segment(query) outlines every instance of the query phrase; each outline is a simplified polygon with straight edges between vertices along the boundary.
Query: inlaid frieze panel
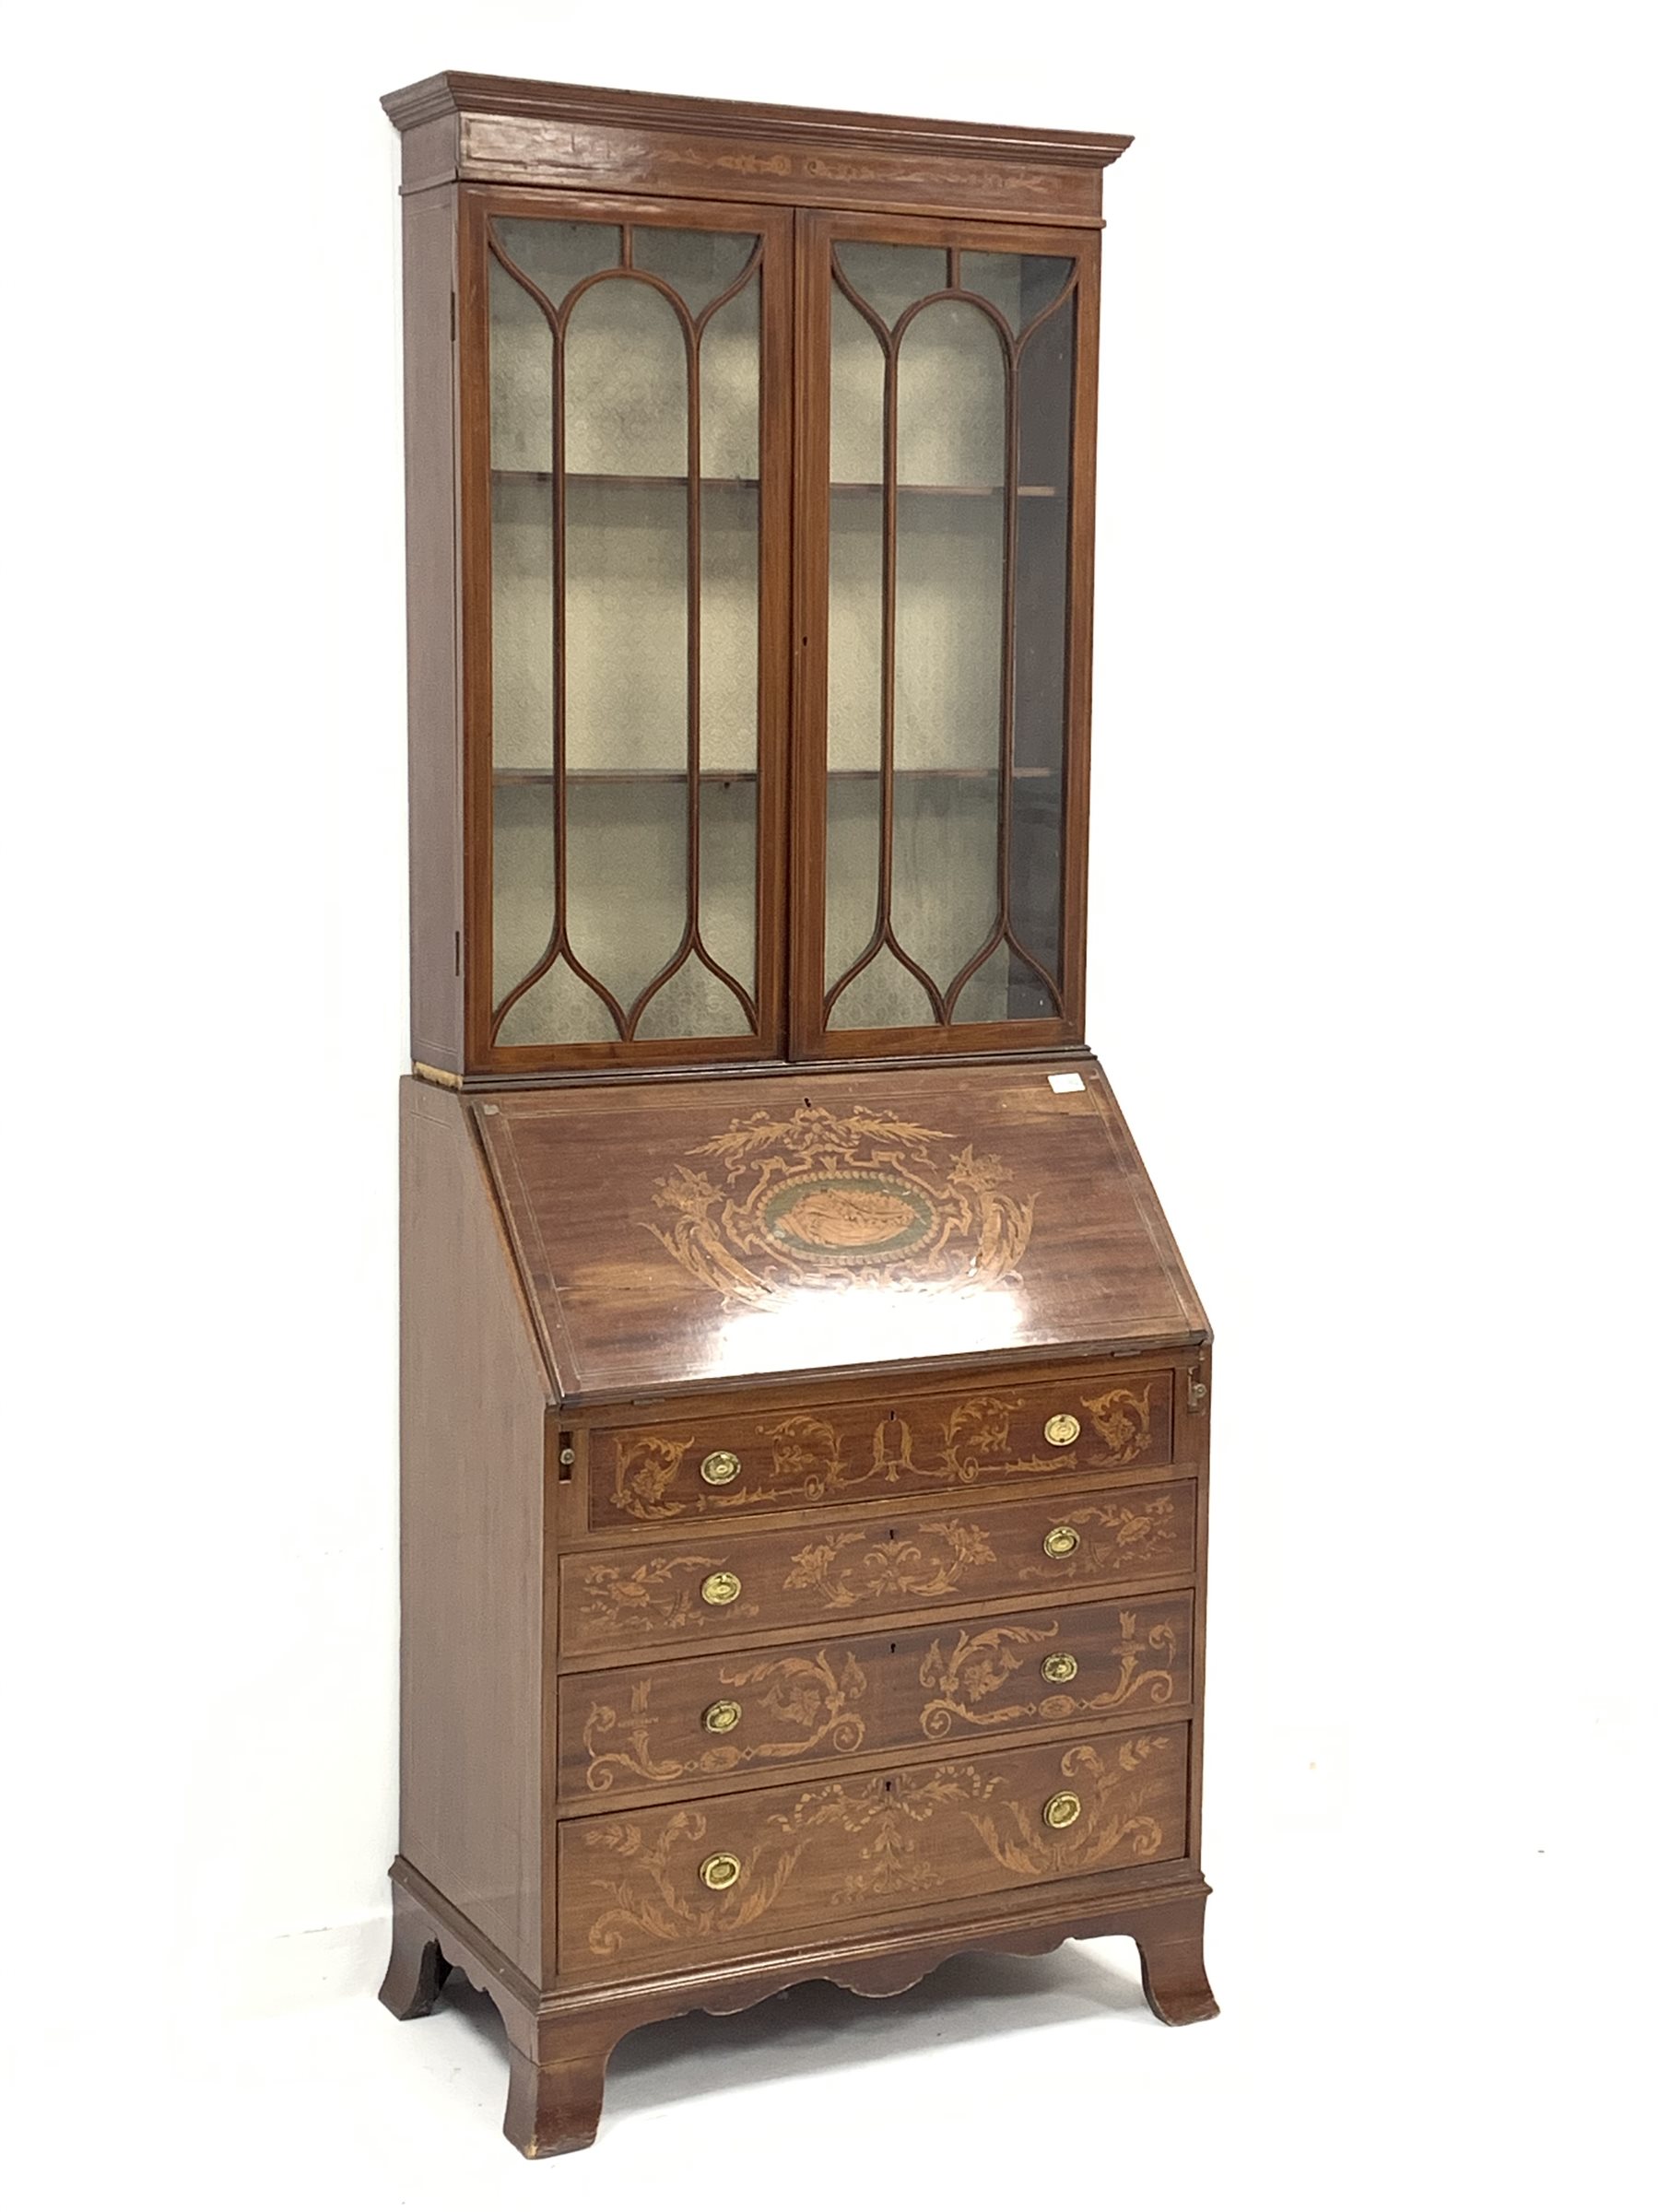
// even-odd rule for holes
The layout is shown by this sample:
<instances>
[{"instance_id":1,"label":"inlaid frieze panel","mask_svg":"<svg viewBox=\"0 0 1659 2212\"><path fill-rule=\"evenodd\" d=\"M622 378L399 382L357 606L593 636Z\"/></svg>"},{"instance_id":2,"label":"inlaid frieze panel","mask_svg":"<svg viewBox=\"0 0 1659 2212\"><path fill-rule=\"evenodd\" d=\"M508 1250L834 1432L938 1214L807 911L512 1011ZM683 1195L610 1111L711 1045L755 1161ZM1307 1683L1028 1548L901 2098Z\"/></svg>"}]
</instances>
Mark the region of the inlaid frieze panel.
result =
<instances>
[{"instance_id":1,"label":"inlaid frieze panel","mask_svg":"<svg viewBox=\"0 0 1659 2212\"><path fill-rule=\"evenodd\" d=\"M623 1526L931 1490L965 1492L977 1486L1088 1469L1109 1472L1170 1464L1173 1375L1167 1370L1149 1374L1090 1376L1058 1384L974 1389L949 1396L897 1397L851 1406L737 1417L714 1409L698 1420L594 1433L590 1447L592 1524Z\"/></svg>"},{"instance_id":2,"label":"inlaid frieze panel","mask_svg":"<svg viewBox=\"0 0 1659 2212\"><path fill-rule=\"evenodd\" d=\"M713 1644L756 1630L843 1626L858 1618L1129 1582L1184 1577L1194 1562L1195 1495L1192 1481L1172 1480L1153 1486L1071 1490L995 1505L978 1500L921 1515L741 1534L706 1528L699 1541L568 1554L561 1563L561 1639L566 1655L638 1651L642 1645Z\"/></svg>"},{"instance_id":3,"label":"inlaid frieze panel","mask_svg":"<svg viewBox=\"0 0 1659 2212\"><path fill-rule=\"evenodd\" d=\"M758 1951L793 1931L923 1904L997 1893L1118 1867L1181 1857L1185 1844L1187 1727L1177 1724L1101 1736L640 1811L569 1820L559 1827L558 1894L561 1971L637 1971L681 1950Z\"/></svg>"}]
</instances>

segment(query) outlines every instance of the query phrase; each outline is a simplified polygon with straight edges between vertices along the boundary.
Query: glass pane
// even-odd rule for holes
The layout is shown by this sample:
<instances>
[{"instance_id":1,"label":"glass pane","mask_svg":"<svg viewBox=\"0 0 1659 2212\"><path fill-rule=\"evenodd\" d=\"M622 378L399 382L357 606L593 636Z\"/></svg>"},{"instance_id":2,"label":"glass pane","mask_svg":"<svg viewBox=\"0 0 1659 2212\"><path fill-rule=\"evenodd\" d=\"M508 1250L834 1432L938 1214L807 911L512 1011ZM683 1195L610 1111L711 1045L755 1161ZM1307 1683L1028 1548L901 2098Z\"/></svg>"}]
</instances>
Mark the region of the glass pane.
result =
<instances>
[{"instance_id":1,"label":"glass pane","mask_svg":"<svg viewBox=\"0 0 1659 2212\"><path fill-rule=\"evenodd\" d=\"M497 1004L539 962L555 927L556 865L553 792L549 782L497 782L493 810L493 853L495 880L494 995Z\"/></svg>"},{"instance_id":2,"label":"glass pane","mask_svg":"<svg viewBox=\"0 0 1659 2212\"><path fill-rule=\"evenodd\" d=\"M492 258L488 275L490 334L491 465L495 469L546 470L551 466L551 431L555 341L550 324L532 296Z\"/></svg>"},{"instance_id":3,"label":"glass pane","mask_svg":"<svg viewBox=\"0 0 1659 2212\"><path fill-rule=\"evenodd\" d=\"M562 330L513 274L495 263L490 274L495 980L500 1045L598 1043L621 1037L744 1036L754 1027L740 993L756 994L759 641L759 272L716 307L752 257L756 238L529 220L496 223L491 236L562 314ZM626 253L673 288L673 298L622 266Z\"/></svg>"},{"instance_id":4,"label":"glass pane","mask_svg":"<svg viewBox=\"0 0 1659 2212\"><path fill-rule=\"evenodd\" d=\"M566 339L565 420L568 441L566 467L574 473L685 474L687 466L687 396L686 342L682 324L668 300L653 288L625 276L606 279L581 296L570 312Z\"/></svg>"},{"instance_id":5,"label":"glass pane","mask_svg":"<svg viewBox=\"0 0 1659 2212\"><path fill-rule=\"evenodd\" d=\"M628 1011L653 980L673 959L683 935L687 904L687 784L683 777L657 781L587 782L572 777L569 790L570 936L575 957L604 982Z\"/></svg>"},{"instance_id":6,"label":"glass pane","mask_svg":"<svg viewBox=\"0 0 1659 2212\"><path fill-rule=\"evenodd\" d=\"M940 1015L900 954L924 971L958 1023L1055 1018L1061 934L1071 410L1075 314L1070 258L842 243L831 299L826 996L869 954L826 1016L830 1030L934 1025ZM884 412L891 394L896 474L884 484ZM878 332L841 287L842 277L881 324ZM931 298L946 288L975 297Z\"/></svg>"},{"instance_id":7,"label":"glass pane","mask_svg":"<svg viewBox=\"0 0 1659 2212\"><path fill-rule=\"evenodd\" d=\"M834 246L835 264L842 280L889 329L898 317L916 301L948 288L947 256L943 249L844 241Z\"/></svg>"},{"instance_id":8,"label":"glass pane","mask_svg":"<svg viewBox=\"0 0 1659 2212\"><path fill-rule=\"evenodd\" d=\"M553 515L551 482L498 480L492 484L492 669L494 759L497 771L552 771L554 739Z\"/></svg>"},{"instance_id":9,"label":"glass pane","mask_svg":"<svg viewBox=\"0 0 1659 2212\"><path fill-rule=\"evenodd\" d=\"M760 345L759 341L760 284L757 276L708 319L700 341L700 395L701 475L705 477L754 482L759 471Z\"/></svg>"},{"instance_id":10,"label":"glass pane","mask_svg":"<svg viewBox=\"0 0 1659 2212\"><path fill-rule=\"evenodd\" d=\"M700 913L702 939L711 958L753 994L756 985L757 788L753 779L740 781L705 778L701 787L701 886ZM725 1027L741 1030L750 1026L738 1006L727 1001L720 1008Z\"/></svg>"},{"instance_id":11,"label":"glass pane","mask_svg":"<svg viewBox=\"0 0 1659 2212\"><path fill-rule=\"evenodd\" d=\"M1022 486L1017 549L1014 762L1010 830L1010 923L1015 940L1055 979L1059 974L1062 936L1063 801L1065 741L1072 398L1076 307L1072 300L1038 326L1022 350L1019 373L1019 463ZM1053 1012L1052 994L1021 964L1010 974L1008 1015Z\"/></svg>"},{"instance_id":12,"label":"glass pane","mask_svg":"<svg viewBox=\"0 0 1659 2212\"><path fill-rule=\"evenodd\" d=\"M878 486L882 473L885 356L881 340L839 288L831 296L830 478L833 486Z\"/></svg>"},{"instance_id":13,"label":"glass pane","mask_svg":"<svg viewBox=\"0 0 1659 2212\"><path fill-rule=\"evenodd\" d=\"M705 484L701 504L701 604L700 640L701 762L705 770L754 772L759 758L759 606L758 490Z\"/></svg>"},{"instance_id":14,"label":"glass pane","mask_svg":"<svg viewBox=\"0 0 1659 2212\"><path fill-rule=\"evenodd\" d=\"M939 773L900 774L896 782L894 814L893 928L899 942L944 994L994 933L998 915L997 782L994 774Z\"/></svg>"},{"instance_id":15,"label":"glass pane","mask_svg":"<svg viewBox=\"0 0 1659 2212\"><path fill-rule=\"evenodd\" d=\"M621 265L621 231L617 225L498 218L491 229L503 254L559 310L572 288L585 278Z\"/></svg>"},{"instance_id":16,"label":"glass pane","mask_svg":"<svg viewBox=\"0 0 1659 2212\"><path fill-rule=\"evenodd\" d=\"M1003 343L992 321L978 306L951 299L921 310L899 339L899 477L905 484L937 484L979 488L1002 485L1005 477L1006 381Z\"/></svg>"},{"instance_id":17,"label":"glass pane","mask_svg":"<svg viewBox=\"0 0 1659 2212\"><path fill-rule=\"evenodd\" d=\"M695 318L712 302L735 284L751 257L758 241L754 234L711 234L633 227L633 263L636 267L663 276Z\"/></svg>"},{"instance_id":18,"label":"glass pane","mask_svg":"<svg viewBox=\"0 0 1659 2212\"><path fill-rule=\"evenodd\" d=\"M683 483L572 478L567 491L566 582L568 768L574 772L684 772L687 760L687 491Z\"/></svg>"},{"instance_id":19,"label":"glass pane","mask_svg":"<svg viewBox=\"0 0 1659 2212\"><path fill-rule=\"evenodd\" d=\"M1071 276L1074 265L1069 258L964 252L961 257L960 286L994 303L1017 333L1027 327L1055 300Z\"/></svg>"},{"instance_id":20,"label":"glass pane","mask_svg":"<svg viewBox=\"0 0 1659 2212\"><path fill-rule=\"evenodd\" d=\"M873 962L850 982L834 1006L829 1026L831 1030L924 1026L934 1022L933 1005L917 979L903 967L885 946Z\"/></svg>"},{"instance_id":21,"label":"glass pane","mask_svg":"<svg viewBox=\"0 0 1659 2212\"><path fill-rule=\"evenodd\" d=\"M1051 994L1027 963L1013 955L1006 941L998 945L982 968L978 969L963 987L955 1008L954 1018L963 1023L1005 1019L1052 1018L1057 1011Z\"/></svg>"}]
</instances>

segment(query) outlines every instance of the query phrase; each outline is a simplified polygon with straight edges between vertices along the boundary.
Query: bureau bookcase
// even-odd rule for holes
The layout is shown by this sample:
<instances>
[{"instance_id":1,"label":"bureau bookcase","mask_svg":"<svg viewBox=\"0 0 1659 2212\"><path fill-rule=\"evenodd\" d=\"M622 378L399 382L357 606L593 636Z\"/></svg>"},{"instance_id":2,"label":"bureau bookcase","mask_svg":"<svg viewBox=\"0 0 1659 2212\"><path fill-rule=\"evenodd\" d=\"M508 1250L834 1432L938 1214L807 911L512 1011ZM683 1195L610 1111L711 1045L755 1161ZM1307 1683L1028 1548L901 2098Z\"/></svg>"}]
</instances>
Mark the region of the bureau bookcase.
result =
<instances>
[{"instance_id":1,"label":"bureau bookcase","mask_svg":"<svg viewBox=\"0 0 1659 2212\"><path fill-rule=\"evenodd\" d=\"M403 144L410 687L413 1073L403 1082L403 1724L394 1950L382 1998L400 2018L429 2012L455 1967L500 2006L512 2052L506 2133L531 2157L593 2140L609 2050L634 2025L689 2010L731 2011L809 1978L889 1994L964 1948L1043 1951L1070 1936L1132 1936L1152 2007L1171 2023L1207 2017L1198 1835L1210 1331L1082 1024L1101 174L1126 139L663 98L447 73L386 99Z\"/></svg>"}]
</instances>

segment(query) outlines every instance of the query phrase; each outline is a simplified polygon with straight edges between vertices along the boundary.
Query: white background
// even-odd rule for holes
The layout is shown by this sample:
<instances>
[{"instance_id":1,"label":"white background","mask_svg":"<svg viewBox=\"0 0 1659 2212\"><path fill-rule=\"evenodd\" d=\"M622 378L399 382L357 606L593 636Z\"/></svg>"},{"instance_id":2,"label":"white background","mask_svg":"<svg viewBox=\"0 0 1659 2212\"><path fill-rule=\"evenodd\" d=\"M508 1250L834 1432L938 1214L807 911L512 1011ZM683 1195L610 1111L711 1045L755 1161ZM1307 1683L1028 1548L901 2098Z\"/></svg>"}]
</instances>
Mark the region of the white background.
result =
<instances>
[{"instance_id":1,"label":"white background","mask_svg":"<svg viewBox=\"0 0 1659 2212\"><path fill-rule=\"evenodd\" d=\"M1656 465L1652 15L1638 5L922 6L299 0L263 13L161 4L44 13L8 44L6 688L7 1266L6 1757L8 2163L31 2207L143 2187L169 2205L602 2203L653 2187L688 2206L911 2201L1343 2205L1632 2201L1648 1956L1652 1158L1650 920ZM496 2134L505 2074L485 2006L397 2028L374 2005L394 1820L394 1079L405 1061L401 495L394 140L377 97L443 65L654 89L1135 132L1108 181L1090 1025L1218 1328L1207 1863L1219 2023L1171 2035L1140 2012L1120 1945L959 1966L886 2007L815 1990L742 2018L652 2030L622 2049L600 2146L547 2171L520 2164Z\"/></svg>"}]
</instances>

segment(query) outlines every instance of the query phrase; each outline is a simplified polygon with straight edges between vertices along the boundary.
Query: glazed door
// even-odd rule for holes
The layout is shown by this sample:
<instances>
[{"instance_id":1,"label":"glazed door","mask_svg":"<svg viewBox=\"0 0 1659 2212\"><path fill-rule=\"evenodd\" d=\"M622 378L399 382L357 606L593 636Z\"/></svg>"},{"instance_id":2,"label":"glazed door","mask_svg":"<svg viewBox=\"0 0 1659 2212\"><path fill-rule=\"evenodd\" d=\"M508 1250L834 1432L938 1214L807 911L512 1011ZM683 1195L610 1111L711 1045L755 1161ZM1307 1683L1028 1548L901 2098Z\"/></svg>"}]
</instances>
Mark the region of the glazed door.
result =
<instances>
[{"instance_id":1,"label":"glazed door","mask_svg":"<svg viewBox=\"0 0 1659 2212\"><path fill-rule=\"evenodd\" d=\"M469 834L467 962L469 1065L503 1071L773 1057L782 1043L783 793L788 702L790 218L774 209L470 192L464 229L462 401Z\"/></svg>"},{"instance_id":2,"label":"glazed door","mask_svg":"<svg viewBox=\"0 0 1659 2212\"><path fill-rule=\"evenodd\" d=\"M1039 1049L1080 1038L1098 248L1093 232L857 216L801 218L800 606L794 1047L818 1055Z\"/></svg>"}]
</instances>

